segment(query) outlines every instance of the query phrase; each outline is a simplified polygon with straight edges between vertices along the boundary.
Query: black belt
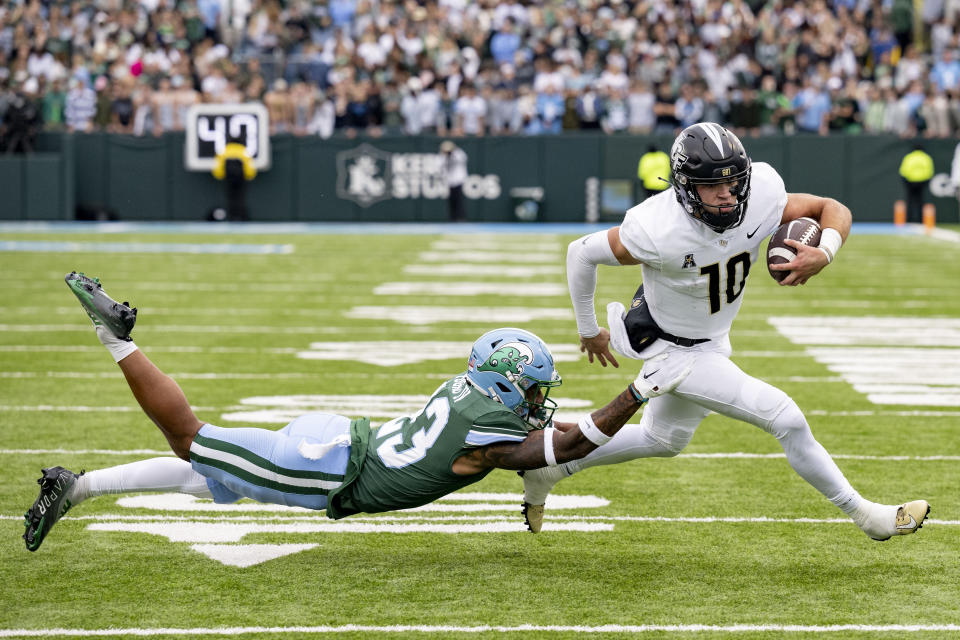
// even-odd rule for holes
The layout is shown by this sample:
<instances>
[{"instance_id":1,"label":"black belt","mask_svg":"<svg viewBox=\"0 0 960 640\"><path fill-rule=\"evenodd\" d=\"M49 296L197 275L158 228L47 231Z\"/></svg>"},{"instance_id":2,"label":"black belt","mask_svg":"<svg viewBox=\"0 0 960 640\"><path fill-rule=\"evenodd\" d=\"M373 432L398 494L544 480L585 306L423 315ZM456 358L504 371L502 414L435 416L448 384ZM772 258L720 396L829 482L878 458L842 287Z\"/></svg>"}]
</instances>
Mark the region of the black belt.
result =
<instances>
[{"instance_id":1,"label":"black belt","mask_svg":"<svg viewBox=\"0 0 960 640\"><path fill-rule=\"evenodd\" d=\"M644 288L642 283L636 292L629 311L624 316L624 324L631 347L637 352L641 352L651 344L655 339L660 338L683 347L689 347L709 341L711 339L694 339L675 336L661 330L654 320L644 297Z\"/></svg>"},{"instance_id":2,"label":"black belt","mask_svg":"<svg viewBox=\"0 0 960 640\"><path fill-rule=\"evenodd\" d=\"M659 335L660 338L683 347L692 347L692 346L710 341L710 339L693 339L680 337L661 331Z\"/></svg>"}]
</instances>

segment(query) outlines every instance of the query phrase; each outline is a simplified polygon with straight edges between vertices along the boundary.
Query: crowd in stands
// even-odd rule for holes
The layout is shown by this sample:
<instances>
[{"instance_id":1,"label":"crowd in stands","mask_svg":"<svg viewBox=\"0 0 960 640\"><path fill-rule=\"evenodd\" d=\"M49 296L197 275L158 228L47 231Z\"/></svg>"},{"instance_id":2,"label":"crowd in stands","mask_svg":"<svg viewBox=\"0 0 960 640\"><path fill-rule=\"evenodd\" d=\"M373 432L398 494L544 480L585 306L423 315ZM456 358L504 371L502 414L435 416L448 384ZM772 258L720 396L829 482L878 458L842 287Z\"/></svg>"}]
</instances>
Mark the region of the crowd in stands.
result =
<instances>
[{"instance_id":1,"label":"crowd in stands","mask_svg":"<svg viewBox=\"0 0 960 640\"><path fill-rule=\"evenodd\" d=\"M0 115L6 138L14 128L80 131L98 130L154 136L184 128L184 112L194 103L261 101L269 109L272 132L326 136L436 133L440 135L554 134L574 130L667 134L702 119L722 122L740 134L860 132L948 138L960 131L960 0L717 0L275 0L13 0L0 5Z\"/></svg>"}]
</instances>

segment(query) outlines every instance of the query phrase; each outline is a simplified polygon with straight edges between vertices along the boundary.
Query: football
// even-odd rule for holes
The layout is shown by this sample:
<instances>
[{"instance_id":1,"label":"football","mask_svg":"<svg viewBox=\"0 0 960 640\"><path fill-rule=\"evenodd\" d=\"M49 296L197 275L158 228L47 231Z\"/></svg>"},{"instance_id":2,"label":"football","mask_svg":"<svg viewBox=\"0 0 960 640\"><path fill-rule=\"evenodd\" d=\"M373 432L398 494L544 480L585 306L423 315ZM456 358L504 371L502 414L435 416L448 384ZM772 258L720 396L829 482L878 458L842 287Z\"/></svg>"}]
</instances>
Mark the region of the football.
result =
<instances>
[{"instance_id":1,"label":"football","mask_svg":"<svg viewBox=\"0 0 960 640\"><path fill-rule=\"evenodd\" d=\"M791 239L809 246L816 246L820 244L821 230L817 221L807 217L802 217L780 226L770 239L767 249L767 255L768 271L773 278L779 282L786 278L791 272L787 271L776 271L769 266L791 262L796 255L796 251L791 247L785 244L784 240Z\"/></svg>"}]
</instances>

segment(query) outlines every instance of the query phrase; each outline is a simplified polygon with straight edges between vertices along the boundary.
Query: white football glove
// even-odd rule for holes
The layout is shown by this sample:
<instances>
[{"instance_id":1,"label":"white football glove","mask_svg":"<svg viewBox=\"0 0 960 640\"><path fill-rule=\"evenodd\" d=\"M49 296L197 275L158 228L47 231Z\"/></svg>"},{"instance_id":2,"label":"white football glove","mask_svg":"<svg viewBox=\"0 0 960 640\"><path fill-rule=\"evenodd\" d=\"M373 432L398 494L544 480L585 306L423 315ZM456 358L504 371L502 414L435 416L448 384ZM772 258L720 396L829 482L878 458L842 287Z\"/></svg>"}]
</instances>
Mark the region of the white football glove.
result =
<instances>
[{"instance_id":1,"label":"white football glove","mask_svg":"<svg viewBox=\"0 0 960 640\"><path fill-rule=\"evenodd\" d=\"M668 351L647 360L640 373L632 384L639 394L646 399L653 398L671 392L677 388L689 374L693 368L690 359L683 357L675 357L671 362Z\"/></svg>"},{"instance_id":2,"label":"white football glove","mask_svg":"<svg viewBox=\"0 0 960 640\"><path fill-rule=\"evenodd\" d=\"M624 318L626 311L624 305L619 302L612 302L607 305L607 322L610 334L610 344L614 350L623 355L632 359L643 360L642 356L632 348L627 333L624 322Z\"/></svg>"}]
</instances>

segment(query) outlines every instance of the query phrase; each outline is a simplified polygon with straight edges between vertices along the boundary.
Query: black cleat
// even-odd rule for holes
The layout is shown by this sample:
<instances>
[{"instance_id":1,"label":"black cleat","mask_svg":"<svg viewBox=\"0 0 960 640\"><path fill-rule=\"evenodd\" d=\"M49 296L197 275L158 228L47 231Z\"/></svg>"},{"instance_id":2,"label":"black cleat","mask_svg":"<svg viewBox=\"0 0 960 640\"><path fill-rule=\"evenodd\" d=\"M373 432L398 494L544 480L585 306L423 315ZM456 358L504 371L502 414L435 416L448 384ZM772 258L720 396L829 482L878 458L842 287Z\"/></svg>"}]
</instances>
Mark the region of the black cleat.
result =
<instances>
[{"instance_id":1,"label":"black cleat","mask_svg":"<svg viewBox=\"0 0 960 640\"><path fill-rule=\"evenodd\" d=\"M73 504L65 498L69 490L83 473L77 474L58 466L48 469L42 469L42 477L37 481L41 488L40 493L34 504L25 514L25 531L23 538L29 551L36 551L40 546L54 524L71 508Z\"/></svg>"},{"instance_id":2,"label":"black cleat","mask_svg":"<svg viewBox=\"0 0 960 640\"><path fill-rule=\"evenodd\" d=\"M133 328L136 320L137 309L129 307L128 303L117 303L104 292L98 278L91 279L82 273L72 272L64 278L67 284L80 301L84 309L95 325L107 328L113 335L122 340L131 341L130 332Z\"/></svg>"}]
</instances>

